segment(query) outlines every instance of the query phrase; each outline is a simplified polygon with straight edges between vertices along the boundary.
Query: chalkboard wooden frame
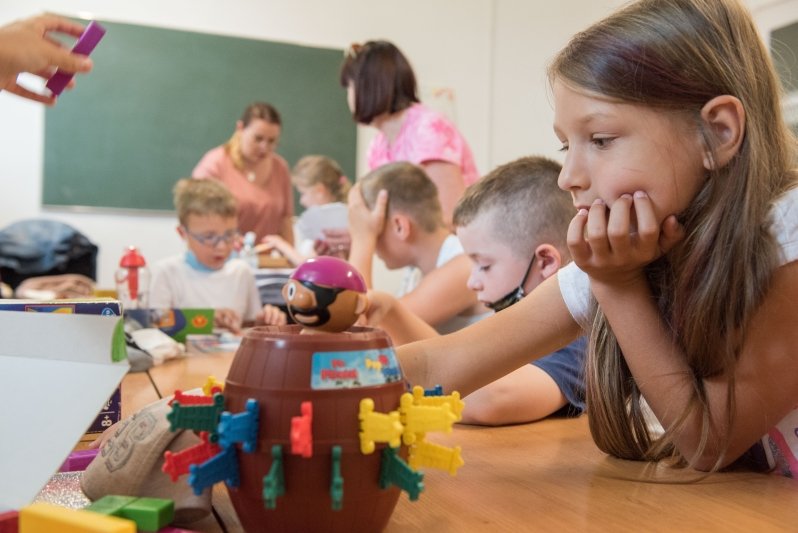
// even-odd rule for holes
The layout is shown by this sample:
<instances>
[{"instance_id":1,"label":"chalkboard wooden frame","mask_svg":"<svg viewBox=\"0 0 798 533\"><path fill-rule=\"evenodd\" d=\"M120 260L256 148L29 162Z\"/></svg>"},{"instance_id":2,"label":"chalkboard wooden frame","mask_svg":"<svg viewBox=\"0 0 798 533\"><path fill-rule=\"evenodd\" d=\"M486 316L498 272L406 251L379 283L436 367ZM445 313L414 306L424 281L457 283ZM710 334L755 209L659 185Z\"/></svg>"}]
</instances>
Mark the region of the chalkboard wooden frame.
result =
<instances>
[{"instance_id":1,"label":"chalkboard wooden frame","mask_svg":"<svg viewBox=\"0 0 798 533\"><path fill-rule=\"evenodd\" d=\"M172 188L177 179L188 176L204 152L227 141L246 105L253 101L268 101L281 112L283 127L278 151L291 165L305 154L324 154L338 161L348 176L354 176L356 156L356 129L337 78L343 50L321 48L104 21L99 21L108 31L92 55L96 67L90 74L77 77L77 86L60 97L57 105L45 111L44 165L42 202L45 206L113 209L172 210Z\"/></svg>"}]
</instances>

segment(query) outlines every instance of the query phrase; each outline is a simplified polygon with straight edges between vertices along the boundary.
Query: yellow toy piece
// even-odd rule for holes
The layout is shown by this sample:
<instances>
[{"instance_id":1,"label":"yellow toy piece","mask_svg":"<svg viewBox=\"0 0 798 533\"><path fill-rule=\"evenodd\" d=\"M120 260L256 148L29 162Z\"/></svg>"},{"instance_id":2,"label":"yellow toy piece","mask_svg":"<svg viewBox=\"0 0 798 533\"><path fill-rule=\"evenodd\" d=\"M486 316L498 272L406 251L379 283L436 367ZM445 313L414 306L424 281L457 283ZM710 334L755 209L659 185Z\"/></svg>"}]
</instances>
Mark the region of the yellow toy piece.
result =
<instances>
[{"instance_id":1,"label":"yellow toy piece","mask_svg":"<svg viewBox=\"0 0 798 533\"><path fill-rule=\"evenodd\" d=\"M456 417L456 421L462 420L462 413L465 404L461 399L458 391L454 391L449 395L425 396L423 387L417 385L413 387L412 392L415 405L437 406L447 402L451 406L451 411Z\"/></svg>"},{"instance_id":2,"label":"yellow toy piece","mask_svg":"<svg viewBox=\"0 0 798 533\"><path fill-rule=\"evenodd\" d=\"M217 380L215 376L209 375L202 389L205 396L213 396L214 392L223 392L224 388L224 383Z\"/></svg>"},{"instance_id":3,"label":"yellow toy piece","mask_svg":"<svg viewBox=\"0 0 798 533\"><path fill-rule=\"evenodd\" d=\"M450 404L445 402L437 406L415 405L413 394L405 393L400 397L400 420L404 425L403 442L407 445L413 444L417 440L422 439L427 431L440 431L451 432L452 426L457 418L452 412Z\"/></svg>"},{"instance_id":4,"label":"yellow toy piece","mask_svg":"<svg viewBox=\"0 0 798 533\"><path fill-rule=\"evenodd\" d=\"M374 401L370 398L363 398L360 402L360 409L358 417L360 421L360 432L361 452L364 454L370 454L374 452L376 442L387 442L390 447L394 448L399 446L404 428L400 421L400 415L398 411L392 411L388 413L384 413L374 412Z\"/></svg>"},{"instance_id":5,"label":"yellow toy piece","mask_svg":"<svg viewBox=\"0 0 798 533\"><path fill-rule=\"evenodd\" d=\"M112 516L108 516L88 511L74 510L46 503L35 503L20 509L19 514L19 533L136 533L136 523L130 520Z\"/></svg>"},{"instance_id":6,"label":"yellow toy piece","mask_svg":"<svg viewBox=\"0 0 798 533\"><path fill-rule=\"evenodd\" d=\"M423 440L418 440L410 449L408 460L410 467L416 470L420 467L426 466L443 470L448 471L450 475L455 476L459 468L465 464L461 456L461 446L450 448Z\"/></svg>"}]
</instances>

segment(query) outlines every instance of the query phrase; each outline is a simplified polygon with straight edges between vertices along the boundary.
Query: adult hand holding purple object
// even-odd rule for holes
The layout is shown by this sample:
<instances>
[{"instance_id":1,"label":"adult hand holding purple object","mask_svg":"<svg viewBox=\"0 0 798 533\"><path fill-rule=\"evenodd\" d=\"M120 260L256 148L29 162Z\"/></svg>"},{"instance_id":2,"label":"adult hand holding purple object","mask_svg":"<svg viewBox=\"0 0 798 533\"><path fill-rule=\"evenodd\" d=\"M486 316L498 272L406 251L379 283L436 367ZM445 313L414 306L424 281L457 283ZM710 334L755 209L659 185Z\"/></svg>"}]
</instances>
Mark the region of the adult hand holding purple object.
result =
<instances>
[{"instance_id":1,"label":"adult hand holding purple object","mask_svg":"<svg viewBox=\"0 0 798 533\"><path fill-rule=\"evenodd\" d=\"M94 21L91 21L72 49L72 53L88 56L93 50L102 38L106 31L101 25ZM67 86L74 76L74 72L59 68L48 81L46 86L55 96L59 95Z\"/></svg>"},{"instance_id":2,"label":"adult hand holding purple object","mask_svg":"<svg viewBox=\"0 0 798 533\"><path fill-rule=\"evenodd\" d=\"M0 91L5 90L24 98L51 105L55 102L55 96L38 93L19 85L17 79L20 74L26 72L45 78L51 77L56 68L75 73L89 72L93 66L91 60L83 55L65 50L50 34L58 33L78 37L84 32L83 26L54 15L44 14L0 26Z\"/></svg>"}]
</instances>

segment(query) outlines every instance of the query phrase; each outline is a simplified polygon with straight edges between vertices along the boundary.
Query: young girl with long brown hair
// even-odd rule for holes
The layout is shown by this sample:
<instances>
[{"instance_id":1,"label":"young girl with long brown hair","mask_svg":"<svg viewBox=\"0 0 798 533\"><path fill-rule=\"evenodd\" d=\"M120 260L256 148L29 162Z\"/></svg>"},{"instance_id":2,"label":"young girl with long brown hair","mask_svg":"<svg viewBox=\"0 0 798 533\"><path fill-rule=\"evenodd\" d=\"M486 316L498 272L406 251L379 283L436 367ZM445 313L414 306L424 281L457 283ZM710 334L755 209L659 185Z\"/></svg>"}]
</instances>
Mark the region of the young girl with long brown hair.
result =
<instances>
[{"instance_id":1,"label":"young girl with long brown hair","mask_svg":"<svg viewBox=\"0 0 798 533\"><path fill-rule=\"evenodd\" d=\"M531 352L541 356L574 339L584 328L592 335L586 371L587 410L594 439L605 452L627 459L656 460L670 457L704 471L725 467L750 451L761 451L778 470L798 476L798 326L798 184L795 170L796 142L781 116L778 80L749 12L736 0L642 0L626 7L574 37L552 62L549 72L555 110L555 131L566 154L559 186L571 192L577 212L569 228L568 241L574 262L510 309L452 335L398 348L404 371L415 384L439 384L465 394L525 363ZM647 422L648 408L664 431Z\"/></svg>"}]
</instances>

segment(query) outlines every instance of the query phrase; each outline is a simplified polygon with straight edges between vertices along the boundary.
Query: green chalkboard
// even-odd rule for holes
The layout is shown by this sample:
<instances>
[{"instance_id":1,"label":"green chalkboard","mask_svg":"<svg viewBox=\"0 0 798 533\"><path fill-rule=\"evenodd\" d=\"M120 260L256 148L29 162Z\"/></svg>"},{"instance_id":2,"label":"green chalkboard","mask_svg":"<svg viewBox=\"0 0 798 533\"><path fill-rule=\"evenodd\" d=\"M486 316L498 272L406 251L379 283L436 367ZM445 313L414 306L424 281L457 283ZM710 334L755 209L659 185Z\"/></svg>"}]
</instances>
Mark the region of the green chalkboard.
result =
<instances>
[{"instance_id":1,"label":"green chalkboard","mask_svg":"<svg viewBox=\"0 0 798 533\"><path fill-rule=\"evenodd\" d=\"M156 210L172 210L171 190L176 180L188 176L205 151L226 142L245 107L252 101L268 101L281 112L283 127L278 151L292 166L303 154L325 154L337 160L349 177L355 175L356 127L347 108L345 95L337 80L343 51L256 40L99 21L108 31L92 55L96 68L88 75L78 76L76 88L61 95L58 104L45 112L43 205Z\"/></svg>"}]
</instances>

